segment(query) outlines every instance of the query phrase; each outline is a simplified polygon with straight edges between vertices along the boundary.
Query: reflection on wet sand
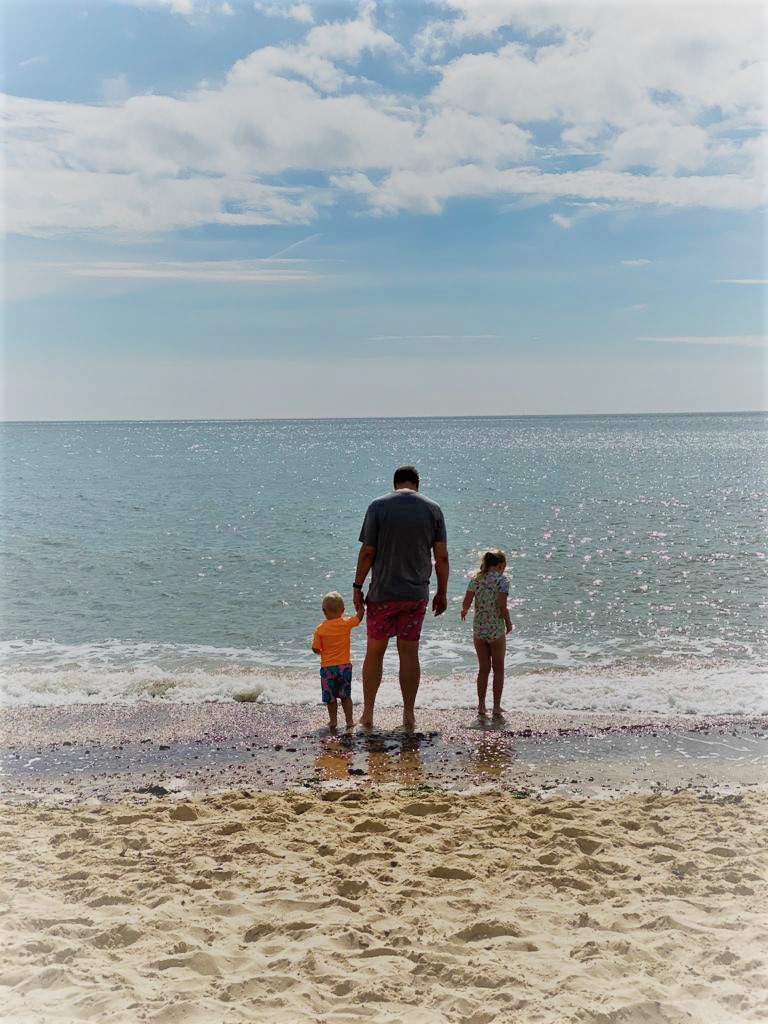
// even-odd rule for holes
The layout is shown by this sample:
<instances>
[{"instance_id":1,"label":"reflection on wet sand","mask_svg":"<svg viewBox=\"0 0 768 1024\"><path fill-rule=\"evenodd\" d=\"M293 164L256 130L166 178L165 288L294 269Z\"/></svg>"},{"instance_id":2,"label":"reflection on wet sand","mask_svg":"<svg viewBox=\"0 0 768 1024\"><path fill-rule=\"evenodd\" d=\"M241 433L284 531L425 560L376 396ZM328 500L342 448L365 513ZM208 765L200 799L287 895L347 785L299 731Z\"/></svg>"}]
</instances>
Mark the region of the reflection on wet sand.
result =
<instances>
[{"instance_id":1,"label":"reflection on wet sand","mask_svg":"<svg viewBox=\"0 0 768 1024\"><path fill-rule=\"evenodd\" d=\"M465 768L470 774L490 781L500 779L504 772L511 767L516 757L513 736L506 732L491 728L481 733L477 743L469 750L464 760Z\"/></svg>"},{"instance_id":2,"label":"reflection on wet sand","mask_svg":"<svg viewBox=\"0 0 768 1024\"><path fill-rule=\"evenodd\" d=\"M336 737L324 739L321 751L315 759L315 767L320 776L324 781L337 780L345 780L349 777L353 756L353 751L348 740Z\"/></svg>"},{"instance_id":3,"label":"reflection on wet sand","mask_svg":"<svg viewBox=\"0 0 768 1024\"><path fill-rule=\"evenodd\" d=\"M424 772L420 747L424 737L420 734L405 734L398 736L376 733L371 733L362 737L362 750L356 752L365 754L365 767L354 767L356 753L354 740L348 736L324 738L319 752L314 761L316 771L322 781L345 781L351 776L367 776L368 781L375 783L393 782L406 785L421 784L424 780Z\"/></svg>"},{"instance_id":4,"label":"reflection on wet sand","mask_svg":"<svg viewBox=\"0 0 768 1024\"><path fill-rule=\"evenodd\" d=\"M369 779L375 783L395 782L408 785L420 784L424 778L422 759L420 749L422 738L419 734L405 734L397 738L392 738L377 734L371 734L365 738Z\"/></svg>"}]
</instances>

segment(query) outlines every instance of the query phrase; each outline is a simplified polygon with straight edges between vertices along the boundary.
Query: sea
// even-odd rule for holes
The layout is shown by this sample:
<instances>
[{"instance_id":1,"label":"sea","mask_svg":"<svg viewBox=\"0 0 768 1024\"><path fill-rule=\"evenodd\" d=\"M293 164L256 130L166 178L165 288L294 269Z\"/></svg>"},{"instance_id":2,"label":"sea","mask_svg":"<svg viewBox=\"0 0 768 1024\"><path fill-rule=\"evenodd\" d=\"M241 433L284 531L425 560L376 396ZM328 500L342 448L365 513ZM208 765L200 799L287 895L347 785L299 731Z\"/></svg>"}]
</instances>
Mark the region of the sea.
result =
<instances>
[{"instance_id":1,"label":"sea","mask_svg":"<svg viewBox=\"0 0 768 1024\"><path fill-rule=\"evenodd\" d=\"M635 712L651 715L752 715L768 713L768 599L766 589L767 417L763 414L125 422L7 423L0 425L2 479L1 700L7 707L253 701L279 705L318 705L318 668L309 644L324 592L338 589L350 604L360 528L367 503L390 489L393 468L407 462L419 467L422 491L443 506L451 563L448 612L427 617L422 637L421 707L472 708L475 664L470 623L459 620L461 597L485 547L500 547L507 553L513 633L508 640L505 706L521 712ZM395 655L387 654L380 704L398 703ZM359 696L365 627L354 631L355 699Z\"/></svg>"}]
</instances>

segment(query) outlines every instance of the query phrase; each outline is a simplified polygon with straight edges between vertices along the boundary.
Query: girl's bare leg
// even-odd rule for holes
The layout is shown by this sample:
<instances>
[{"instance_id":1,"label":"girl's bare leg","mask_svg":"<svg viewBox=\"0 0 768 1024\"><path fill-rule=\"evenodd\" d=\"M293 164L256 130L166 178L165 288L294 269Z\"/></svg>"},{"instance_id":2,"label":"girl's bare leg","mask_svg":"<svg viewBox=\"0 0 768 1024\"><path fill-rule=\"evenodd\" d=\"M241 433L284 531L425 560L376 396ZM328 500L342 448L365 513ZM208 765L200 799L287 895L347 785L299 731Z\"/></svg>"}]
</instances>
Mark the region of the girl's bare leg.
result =
<instances>
[{"instance_id":1,"label":"girl's bare leg","mask_svg":"<svg viewBox=\"0 0 768 1024\"><path fill-rule=\"evenodd\" d=\"M474 637L474 644L478 660L477 688L478 700L478 716L483 717L487 716L486 697L488 680L491 668L491 663L490 646L488 642L480 638Z\"/></svg>"},{"instance_id":2,"label":"girl's bare leg","mask_svg":"<svg viewBox=\"0 0 768 1024\"><path fill-rule=\"evenodd\" d=\"M493 675L492 689L493 695L493 709L492 713L494 717L501 717L504 710L501 706L501 699L504 686L506 643L506 635L489 643L490 657Z\"/></svg>"}]
</instances>

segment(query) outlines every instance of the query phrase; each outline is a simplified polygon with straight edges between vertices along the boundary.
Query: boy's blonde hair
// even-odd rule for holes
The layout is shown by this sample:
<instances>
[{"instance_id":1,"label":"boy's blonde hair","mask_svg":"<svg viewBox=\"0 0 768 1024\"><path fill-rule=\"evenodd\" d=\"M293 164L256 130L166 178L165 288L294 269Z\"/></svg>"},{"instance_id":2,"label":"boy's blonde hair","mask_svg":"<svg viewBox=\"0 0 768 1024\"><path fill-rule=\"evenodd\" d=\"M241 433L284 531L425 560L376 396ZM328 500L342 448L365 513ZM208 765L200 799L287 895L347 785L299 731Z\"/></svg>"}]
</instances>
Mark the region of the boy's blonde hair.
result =
<instances>
[{"instance_id":1,"label":"boy's blonde hair","mask_svg":"<svg viewBox=\"0 0 768 1024\"><path fill-rule=\"evenodd\" d=\"M484 575L492 569L502 564L506 564L506 555L501 549L488 549L482 556L479 570L475 577L478 578Z\"/></svg>"},{"instance_id":2,"label":"boy's blonde hair","mask_svg":"<svg viewBox=\"0 0 768 1024\"><path fill-rule=\"evenodd\" d=\"M344 610L345 604L342 596L339 592L331 591L324 595L322 602L322 608L323 612L337 613Z\"/></svg>"}]
</instances>

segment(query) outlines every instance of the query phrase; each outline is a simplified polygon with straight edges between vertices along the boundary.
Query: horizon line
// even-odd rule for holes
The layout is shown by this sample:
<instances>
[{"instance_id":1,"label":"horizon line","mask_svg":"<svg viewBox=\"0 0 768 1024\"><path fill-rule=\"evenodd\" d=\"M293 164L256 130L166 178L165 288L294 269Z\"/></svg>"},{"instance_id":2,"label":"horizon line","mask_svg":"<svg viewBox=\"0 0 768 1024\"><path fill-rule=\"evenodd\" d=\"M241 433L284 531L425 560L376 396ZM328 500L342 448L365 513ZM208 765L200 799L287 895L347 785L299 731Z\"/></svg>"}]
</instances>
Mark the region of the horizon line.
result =
<instances>
[{"instance_id":1,"label":"horizon line","mask_svg":"<svg viewBox=\"0 0 768 1024\"><path fill-rule=\"evenodd\" d=\"M768 415L768 409L752 409L747 410L709 410L687 411L644 412L540 413L456 414L345 416L223 417L123 418L106 419L102 418L82 419L0 419L0 425L126 424L141 423L149 424L196 423L253 423L276 422L331 422L352 421L369 422L383 420L446 420L560 418L603 418L669 416L683 417L706 416L735 416Z\"/></svg>"}]
</instances>

